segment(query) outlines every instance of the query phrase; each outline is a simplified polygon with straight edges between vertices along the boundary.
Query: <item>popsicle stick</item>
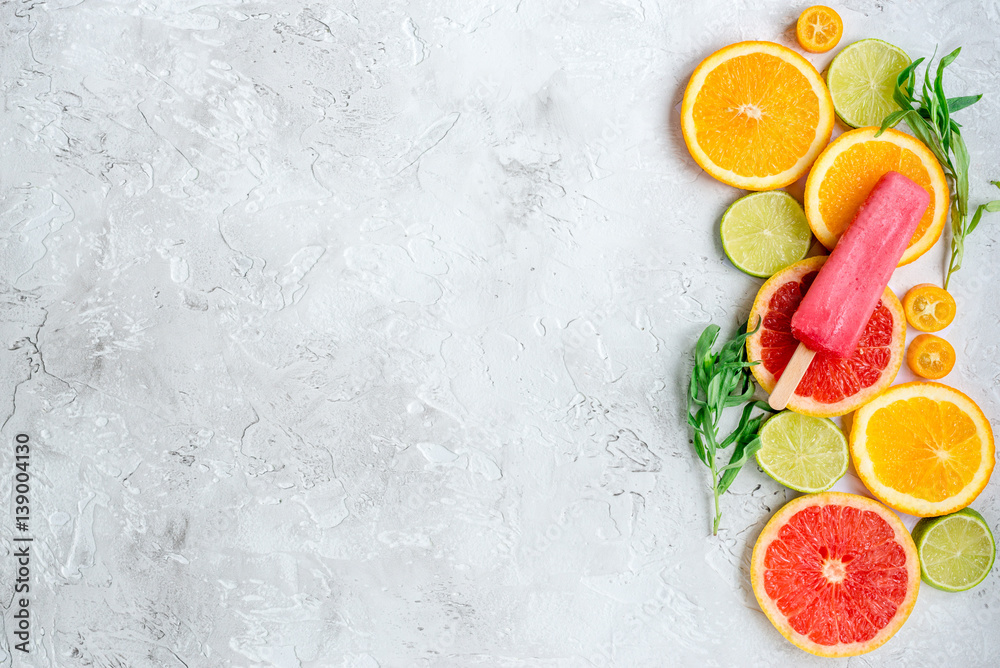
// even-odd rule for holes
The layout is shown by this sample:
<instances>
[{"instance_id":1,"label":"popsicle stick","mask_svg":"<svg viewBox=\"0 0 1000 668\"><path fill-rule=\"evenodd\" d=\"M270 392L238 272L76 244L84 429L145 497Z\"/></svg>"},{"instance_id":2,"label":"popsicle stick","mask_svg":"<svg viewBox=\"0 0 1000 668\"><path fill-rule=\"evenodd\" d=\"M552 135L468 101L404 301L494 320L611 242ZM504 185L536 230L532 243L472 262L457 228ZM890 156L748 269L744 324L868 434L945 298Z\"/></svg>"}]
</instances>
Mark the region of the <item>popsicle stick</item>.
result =
<instances>
[{"instance_id":1,"label":"popsicle stick","mask_svg":"<svg viewBox=\"0 0 1000 668\"><path fill-rule=\"evenodd\" d=\"M810 349L804 344L800 342L769 397L768 404L775 410L783 410L806 372L816 352Z\"/></svg>"}]
</instances>

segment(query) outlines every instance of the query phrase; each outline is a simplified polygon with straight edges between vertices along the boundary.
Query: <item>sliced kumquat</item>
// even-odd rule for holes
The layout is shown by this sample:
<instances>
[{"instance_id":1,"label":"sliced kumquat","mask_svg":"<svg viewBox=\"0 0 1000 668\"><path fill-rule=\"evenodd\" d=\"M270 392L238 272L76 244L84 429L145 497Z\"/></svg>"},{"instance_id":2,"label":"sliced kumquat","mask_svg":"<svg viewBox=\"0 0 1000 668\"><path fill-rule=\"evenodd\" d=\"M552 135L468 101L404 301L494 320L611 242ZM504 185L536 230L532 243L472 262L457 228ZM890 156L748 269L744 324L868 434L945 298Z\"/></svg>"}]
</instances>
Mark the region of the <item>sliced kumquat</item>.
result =
<instances>
[{"instance_id":1,"label":"sliced kumquat","mask_svg":"<svg viewBox=\"0 0 1000 668\"><path fill-rule=\"evenodd\" d=\"M948 326L954 319L956 312L956 304L954 298L945 290L932 284L926 283L914 286L904 297L903 305L906 318L910 325L921 332L936 332Z\"/></svg>"},{"instance_id":2,"label":"sliced kumquat","mask_svg":"<svg viewBox=\"0 0 1000 668\"><path fill-rule=\"evenodd\" d=\"M917 375L923 378L934 380L942 378L952 370L955 364L956 356L953 346L947 340L932 334L921 334L914 338L908 347L906 359L909 368Z\"/></svg>"},{"instance_id":3,"label":"sliced kumquat","mask_svg":"<svg viewBox=\"0 0 1000 668\"><path fill-rule=\"evenodd\" d=\"M798 43L804 50L814 53L821 53L829 51L839 43L843 33L843 22L838 13L829 7L819 5L808 8L800 15L796 24L796 35Z\"/></svg>"}]
</instances>

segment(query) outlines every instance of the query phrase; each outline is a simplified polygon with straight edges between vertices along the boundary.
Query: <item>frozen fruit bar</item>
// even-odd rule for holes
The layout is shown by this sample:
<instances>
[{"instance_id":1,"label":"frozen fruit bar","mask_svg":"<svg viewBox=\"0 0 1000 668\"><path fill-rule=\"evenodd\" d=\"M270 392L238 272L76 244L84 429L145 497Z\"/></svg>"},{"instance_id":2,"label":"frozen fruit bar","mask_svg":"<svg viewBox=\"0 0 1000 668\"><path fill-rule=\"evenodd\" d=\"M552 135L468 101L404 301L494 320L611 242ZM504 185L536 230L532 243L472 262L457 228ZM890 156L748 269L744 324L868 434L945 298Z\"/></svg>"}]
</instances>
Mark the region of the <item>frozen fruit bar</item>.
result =
<instances>
[{"instance_id":1,"label":"frozen fruit bar","mask_svg":"<svg viewBox=\"0 0 1000 668\"><path fill-rule=\"evenodd\" d=\"M915 231L929 203L929 194L920 186L902 174L890 171L880 179L835 247L792 318L791 327L795 337L813 351L848 357L854 353L863 332L891 276Z\"/></svg>"}]
</instances>

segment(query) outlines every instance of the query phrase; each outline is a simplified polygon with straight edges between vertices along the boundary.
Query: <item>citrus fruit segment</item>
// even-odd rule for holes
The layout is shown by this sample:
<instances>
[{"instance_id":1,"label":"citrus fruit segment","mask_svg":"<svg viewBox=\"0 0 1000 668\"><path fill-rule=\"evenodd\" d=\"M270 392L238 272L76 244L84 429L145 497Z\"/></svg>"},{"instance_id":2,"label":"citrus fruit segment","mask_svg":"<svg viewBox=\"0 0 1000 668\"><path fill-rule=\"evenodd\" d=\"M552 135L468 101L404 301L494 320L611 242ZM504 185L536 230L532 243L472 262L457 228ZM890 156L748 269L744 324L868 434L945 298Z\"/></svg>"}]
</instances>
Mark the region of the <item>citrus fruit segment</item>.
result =
<instances>
[{"instance_id":1,"label":"citrus fruit segment","mask_svg":"<svg viewBox=\"0 0 1000 668\"><path fill-rule=\"evenodd\" d=\"M750 194L734 202L723 215L720 226L720 232L725 253L737 268L753 276L767 277L797 261L804 258L810 247L812 235L801 206L792 196L783 191L770 191Z\"/></svg>"},{"instance_id":2,"label":"citrus fruit segment","mask_svg":"<svg viewBox=\"0 0 1000 668\"><path fill-rule=\"evenodd\" d=\"M849 45L840 51L831 63L826 74L826 79L837 115L845 125L854 128L881 125L886 116L899 109L893 98L898 74L910 64L910 58L902 49L878 39L865 39Z\"/></svg>"},{"instance_id":3,"label":"citrus fruit segment","mask_svg":"<svg viewBox=\"0 0 1000 668\"><path fill-rule=\"evenodd\" d=\"M829 140L835 115L826 85L814 67L799 54L776 43L751 41L732 44L710 55L694 70L684 95L681 112L682 132L691 156L710 175L727 184L750 190L765 190L782 187L795 181L803 175Z\"/></svg>"},{"instance_id":4,"label":"citrus fruit segment","mask_svg":"<svg viewBox=\"0 0 1000 668\"><path fill-rule=\"evenodd\" d=\"M930 334L921 334L914 338L908 347L906 359L908 366L914 374L923 378L934 380L942 378L948 374L954 367L956 356L953 346L943 338Z\"/></svg>"},{"instance_id":5,"label":"citrus fruit segment","mask_svg":"<svg viewBox=\"0 0 1000 668\"><path fill-rule=\"evenodd\" d=\"M827 490L846 473L849 461L849 452L847 440L842 431L829 419L807 416L785 410L772 417L764 424L759 433L762 445L756 454L758 464L772 479L794 490L807 493Z\"/></svg>"},{"instance_id":6,"label":"citrus fruit segment","mask_svg":"<svg viewBox=\"0 0 1000 668\"><path fill-rule=\"evenodd\" d=\"M956 313L956 303L953 297L945 290L932 284L924 283L915 286L909 290L902 301L907 320L915 329L924 332L935 332L945 328L953 321Z\"/></svg>"},{"instance_id":7,"label":"citrus fruit segment","mask_svg":"<svg viewBox=\"0 0 1000 668\"><path fill-rule=\"evenodd\" d=\"M829 7L818 5L807 8L799 17L796 24L796 35L798 43L804 50L814 53L821 53L829 51L838 44L843 33L843 25L842 20L838 13Z\"/></svg>"},{"instance_id":8,"label":"citrus fruit segment","mask_svg":"<svg viewBox=\"0 0 1000 668\"><path fill-rule=\"evenodd\" d=\"M971 508L966 508L955 513L941 517L920 519L912 533L919 556L923 581L936 588L952 592L965 591L979 585L989 573L995 560L996 552L995 540L989 526L981 515Z\"/></svg>"},{"instance_id":9,"label":"citrus fruit segment","mask_svg":"<svg viewBox=\"0 0 1000 668\"><path fill-rule=\"evenodd\" d=\"M905 346L905 321L901 305L891 291L886 289L869 322L854 355L847 359L818 352L788 403L789 408L800 413L822 417L838 416L853 411L881 392L892 383L902 363ZM760 329L746 340L749 361L760 361L750 369L766 393L772 391L799 343L791 333L791 318L827 257L808 258L790 266L768 279L758 292L749 317L750 329L760 324Z\"/></svg>"},{"instance_id":10,"label":"citrus fruit segment","mask_svg":"<svg viewBox=\"0 0 1000 668\"><path fill-rule=\"evenodd\" d=\"M922 517L939 516L964 508L976 498L988 481L995 464L994 441L990 423L974 401L958 390L934 382L912 382L892 387L855 412L849 443L853 461L859 477L874 496L899 511Z\"/></svg>"},{"instance_id":11,"label":"citrus fruit segment","mask_svg":"<svg viewBox=\"0 0 1000 668\"><path fill-rule=\"evenodd\" d=\"M950 195L942 168L928 148L913 136L889 128L876 139L877 127L867 127L844 133L828 146L817 159L808 177L804 194L804 206L808 222L817 239L828 249L832 249L880 178L889 171L898 171L926 189L930 195L930 203L900 261L900 265L910 263L928 250L941 235L949 207Z\"/></svg>"},{"instance_id":12,"label":"citrus fruit segment","mask_svg":"<svg viewBox=\"0 0 1000 668\"><path fill-rule=\"evenodd\" d=\"M755 596L769 620L791 643L813 654L830 657L852 656L867 653L882 645L897 632L911 612L919 590L920 574L917 552L909 533L895 514L877 502L862 496L837 492L827 492L795 498L780 509L766 525L754 547L751 560L751 579Z\"/></svg>"}]
</instances>

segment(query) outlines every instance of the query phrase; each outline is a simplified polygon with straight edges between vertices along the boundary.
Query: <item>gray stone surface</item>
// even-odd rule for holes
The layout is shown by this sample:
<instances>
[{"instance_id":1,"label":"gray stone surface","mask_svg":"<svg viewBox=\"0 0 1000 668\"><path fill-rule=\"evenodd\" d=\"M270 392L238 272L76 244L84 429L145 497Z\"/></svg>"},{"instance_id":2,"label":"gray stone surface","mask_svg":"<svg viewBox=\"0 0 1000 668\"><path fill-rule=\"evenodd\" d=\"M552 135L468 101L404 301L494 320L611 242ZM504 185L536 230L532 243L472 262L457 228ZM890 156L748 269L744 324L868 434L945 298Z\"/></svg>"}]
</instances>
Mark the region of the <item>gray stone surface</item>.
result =
<instances>
[{"instance_id":1,"label":"gray stone surface","mask_svg":"<svg viewBox=\"0 0 1000 668\"><path fill-rule=\"evenodd\" d=\"M3 470L13 470L13 436L32 436L32 650L26 657L12 648L12 607L5 613L0 666L828 666L787 644L757 609L748 583L748 554L764 521L790 495L751 465L724 500L723 532L711 538L706 470L691 455L682 405L691 344L707 322L734 328L761 284L728 265L717 239L717 217L740 193L701 174L685 151L675 110L692 67L720 45L751 38L791 42L789 29L802 6L778 2L611 0L246 2L74 0L0 3L0 305L0 409ZM852 1L839 5L848 41L877 35L916 55L965 47L950 76L954 94L987 93L961 120L973 160L972 200L986 199L989 178L1000 179L1000 10L995 2ZM865 657L832 663L855 666L989 666L1000 651L1000 580L995 573L976 591L952 596L924 587L910 621L888 645ZM949 381L977 399L992 420L1000 414L998 220L977 230L954 286L960 317L947 332L961 359ZM893 278L896 291L941 277L944 243ZM14 530L6 517L0 531L0 601L12 606ZM1000 520L996 480L974 504L996 528ZM13 475L2 473L0 497L7 498Z\"/></svg>"}]
</instances>

